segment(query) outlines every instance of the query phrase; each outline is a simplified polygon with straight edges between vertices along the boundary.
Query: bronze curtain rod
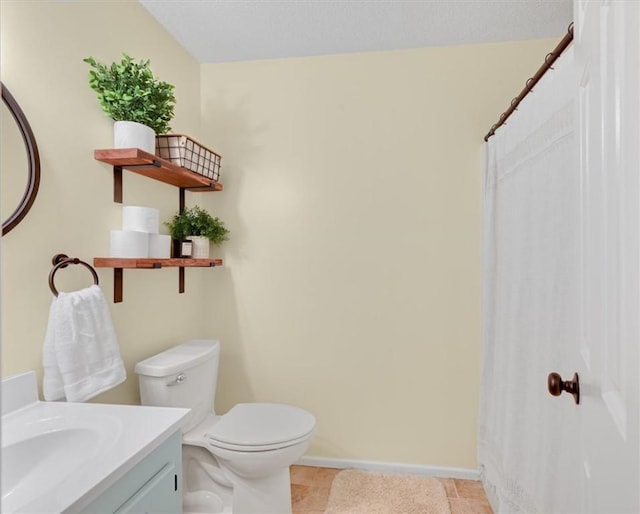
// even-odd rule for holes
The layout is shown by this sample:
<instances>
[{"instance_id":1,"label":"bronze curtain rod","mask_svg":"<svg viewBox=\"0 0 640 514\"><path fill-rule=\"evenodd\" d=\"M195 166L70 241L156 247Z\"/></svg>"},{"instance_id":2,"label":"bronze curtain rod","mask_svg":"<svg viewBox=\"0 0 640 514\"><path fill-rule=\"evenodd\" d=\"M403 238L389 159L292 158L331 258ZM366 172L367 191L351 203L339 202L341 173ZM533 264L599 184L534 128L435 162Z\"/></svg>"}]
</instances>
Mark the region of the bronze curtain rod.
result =
<instances>
[{"instance_id":1,"label":"bronze curtain rod","mask_svg":"<svg viewBox=\"0 0 640 514\"><path fill-rule=\"evenodd\" d=\"M492 126L489 132L485 135L484 139L485 143L490 137L494 135L496 130L505 123L510 116L517 108L526 95L531 92L533 88L547 71L552 68L553 63L556 61L573 40L573 22L568 27L567 33L551 53L547 54L544 62L533 77L529 78L526 82L525 86L517 97L512 100L509 108L505 112L501 114L497 123Z\"/></svg>"}]
</instances>

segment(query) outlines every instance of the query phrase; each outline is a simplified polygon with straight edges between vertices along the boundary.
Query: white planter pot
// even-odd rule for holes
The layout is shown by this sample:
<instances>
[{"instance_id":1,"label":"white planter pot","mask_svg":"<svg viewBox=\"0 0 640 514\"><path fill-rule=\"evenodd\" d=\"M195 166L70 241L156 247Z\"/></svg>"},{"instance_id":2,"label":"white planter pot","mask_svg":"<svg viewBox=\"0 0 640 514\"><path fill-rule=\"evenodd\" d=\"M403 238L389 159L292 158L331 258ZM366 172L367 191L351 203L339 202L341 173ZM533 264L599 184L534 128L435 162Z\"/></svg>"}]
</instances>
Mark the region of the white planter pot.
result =
<instances>
[{"instance_id":1,"label":"white planter pot","mask_svg":"<svg viewBox=\"0 0 640 514\"><path fill-rule=\"evenodd\" d=\"M192 241L192 257L198 259L196 258L208 259L210 255L210 241L208 238L200 236L189 236L188 239Z\"/></svg>"},{"instance_id":2,"label":"white planter pot","mask_svg":"<svg viewBox=\"0 0 640 514\"><path fill-rule=\"evenodd\" d=\"M155 154L155 132L150 127L136 122L126 121L116 121L114 124L114 148L138 148L151 154Z\"/></svg>"}]
</instances>

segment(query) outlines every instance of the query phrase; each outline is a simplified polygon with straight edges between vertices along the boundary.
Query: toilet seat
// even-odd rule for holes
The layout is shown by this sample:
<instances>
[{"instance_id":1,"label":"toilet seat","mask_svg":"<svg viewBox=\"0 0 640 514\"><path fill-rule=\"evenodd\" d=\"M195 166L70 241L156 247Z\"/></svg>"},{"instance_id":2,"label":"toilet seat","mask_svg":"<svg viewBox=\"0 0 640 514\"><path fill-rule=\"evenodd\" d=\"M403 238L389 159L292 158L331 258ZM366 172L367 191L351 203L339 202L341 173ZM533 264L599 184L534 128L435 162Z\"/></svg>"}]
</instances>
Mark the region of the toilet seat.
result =
<instances>
[{"instance_id":1,"label":"toilet seat","mask_svg":"<svg viewBox=\"0 0 640 514\"><path fill-rule=\"evenodd\" d=\"M216 419L214 423L207 423L203 435L208 445L228 450L248 452L267 451L294 445L307 439L311 434L315 426L315 417L302 409L288 405L268 403L242 403L236 405L226 414Z\"/></svg>"},{"instance_id":2,"label":"toilet seat","mask_svg":"<svg viewBox=\"0 0 640 514\"><path fill-rule=\"evenodd\" d=\"M296 439L283 441L279 443L275 443L268 445L250 445L252 446L235 445L228 443L220 442L214 439L208 438L208 445L213 448L218 448L231 451L244 452L263 452L272 450L276 450L289 447L303 442L310 437L311 433L306 434L306 435Z\"/></svg>"}]
</instances>

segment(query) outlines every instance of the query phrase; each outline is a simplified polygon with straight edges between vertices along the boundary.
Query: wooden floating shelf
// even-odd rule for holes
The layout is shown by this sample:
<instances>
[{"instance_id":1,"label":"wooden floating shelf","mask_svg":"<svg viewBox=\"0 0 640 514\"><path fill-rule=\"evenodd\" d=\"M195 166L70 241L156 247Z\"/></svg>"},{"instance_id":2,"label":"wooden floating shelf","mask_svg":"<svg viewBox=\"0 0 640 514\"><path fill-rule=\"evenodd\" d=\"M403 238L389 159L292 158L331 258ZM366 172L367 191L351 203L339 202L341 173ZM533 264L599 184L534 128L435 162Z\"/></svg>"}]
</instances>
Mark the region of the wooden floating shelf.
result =
<instances>
[{"instance_id":1,"label":"wooden floating shelf","mask_svg":"<svg viewBox=\"0 0 640 514\"><path fill-rule=\"evenodd\" d=\"M142 175L179 188L179 208L181 213L185 207L185 191L202 192L223 191L222 184L138 148L126 148L122 149L100 149L94 150L94 159L113 166L114 188L113 192L114 202L123 203L123 169ZM109 268L114 268L114 303L122 302L123 292L123 269L156 269L166 267L177 267L179 271L179 293L183 293L185 289L185 277L184 268L189 267L207 267L222 266L222 259L161 259L135 258L131 259L96 257L94 261L94 267Z\"/></svg>"},{"instance_id":2,"label":"wooden floating shelf","mask_svg":"<svg viewBox=\"0 0 640 514\"><path fill-rule=\"evenodd\" d=\"M94 267L107 268L140 269L155 269L167 267L207 267L222 266L223 262L222 259L195 259L179 258L165 259L143 258L124 258L96 257L94 260Z\"/></svg>"},{"instance_id":3,"label":"wooden floating shelf","mask_svg":"<svg viewBox=\"0 0 640 514\"><path fill-rule=\"evenodd\" d=\"M123 169L181 188L195 192L220 191L224 188L220 183L186 169L171 162L137 148L128 148L126 149L98 149L94 151L95 160Z\"/></svg>"},{"instance_id":4,"label":"wooden floating shelf","mask_svg":"<svg viewBox=\"0 0 640 514\"><path fill-rule=\"evenodd\" d=\"M179 270L179 293L183 293L185 289L184 271L185 267L214 267L223 265L222 259L189 259L179 258L165 259L143 258L125 258L95 257L93 262L95 267L100 268L113 268L114 272L114 303L120 303L123 299L123 269L158 269L166 267L177 267Z\"/></svg>"}]
</instances>

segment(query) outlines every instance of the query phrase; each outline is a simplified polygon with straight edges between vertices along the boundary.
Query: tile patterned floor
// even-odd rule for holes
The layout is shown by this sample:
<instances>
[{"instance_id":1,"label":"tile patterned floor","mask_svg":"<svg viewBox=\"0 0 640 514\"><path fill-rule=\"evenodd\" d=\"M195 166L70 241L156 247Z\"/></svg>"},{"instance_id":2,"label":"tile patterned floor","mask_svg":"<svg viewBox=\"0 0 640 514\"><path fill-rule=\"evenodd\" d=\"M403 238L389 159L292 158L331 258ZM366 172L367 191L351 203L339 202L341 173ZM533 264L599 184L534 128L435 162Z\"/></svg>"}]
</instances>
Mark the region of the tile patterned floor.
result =
<instances>
[{"instance_id":1,"label":"tile patterned floor","mask_svg":"<svg viewBox=\"0 0 640 514\"><path fill-rule=\"evenodd\" d=\"M339 469L302 466L291 466L291 483L293 514L323 514L326 507L332 482ZM468 480L450 479L439 479L445 488L450 505L452 514L493 514L480 482Z\"/></svg>"}]
</instances>

